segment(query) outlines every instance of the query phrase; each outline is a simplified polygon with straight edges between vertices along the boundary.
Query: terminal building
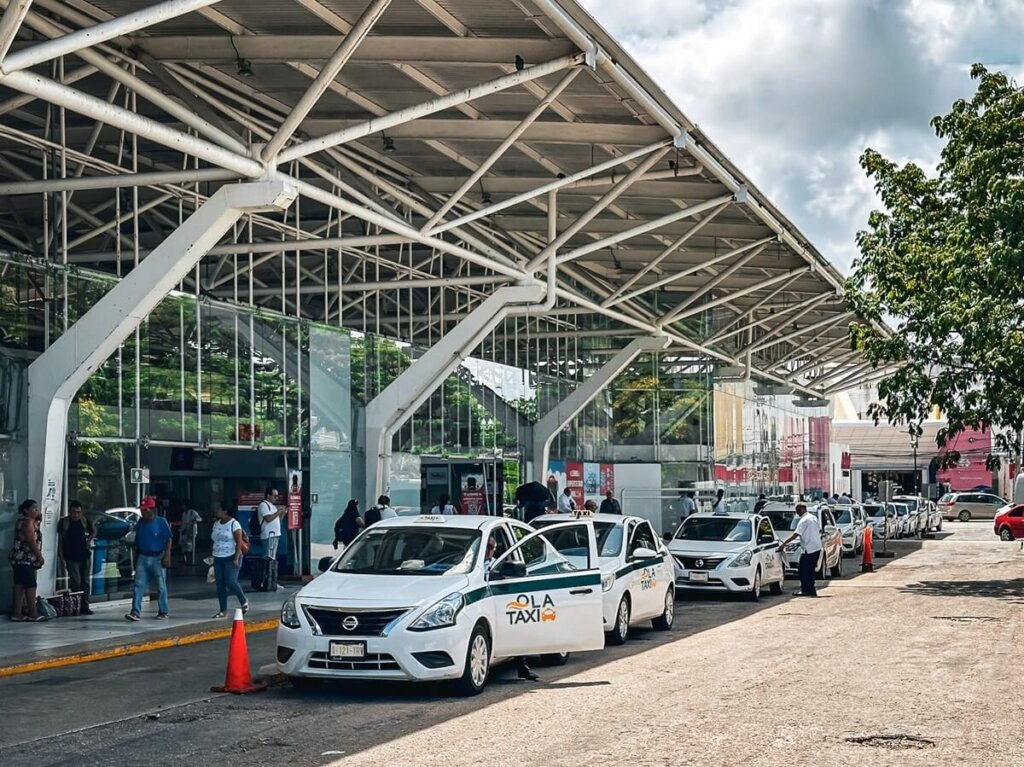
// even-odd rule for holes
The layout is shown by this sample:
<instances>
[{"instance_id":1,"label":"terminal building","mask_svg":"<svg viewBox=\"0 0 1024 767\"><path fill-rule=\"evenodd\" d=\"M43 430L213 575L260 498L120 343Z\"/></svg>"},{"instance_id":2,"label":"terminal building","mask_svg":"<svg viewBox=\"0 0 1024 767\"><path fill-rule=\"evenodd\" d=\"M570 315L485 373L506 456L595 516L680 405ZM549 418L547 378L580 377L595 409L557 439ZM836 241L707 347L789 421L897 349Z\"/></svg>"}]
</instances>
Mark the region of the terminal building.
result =
<instances>
[{"instance_id":1,"label":"terminal building","mask_svg":"<svg viewBox=\"0 0 1024 767\"><path fill-rule=\"evenodd\" d=\"M627 512L648 516L661 532L674 526L682 488L704 497L723 487L737 504L759 493L814 497L834 489L841 456L832 435L829 396L882 375L850 350L842 276L575 0L146 0L5 0L0 43L0 546L9 549L19 502L35 497L43 510L43 595L62 587L55 555L57 523L73 498L93 512L131 507L152 494L173 523L192 506L208 521L218 501L247 514L268 483L298 499L282 567L298 573L331 547L334 521L352 497L365 509L386 492L403 514L428 510L446 493L464 511L505 514L518 484L534 479L584 500L613 492ZM122 593L132 568L123 551L94 566L103 593ZM0 610L9 604L9 571L0 568Z\"/></svg>"}]
</instances>

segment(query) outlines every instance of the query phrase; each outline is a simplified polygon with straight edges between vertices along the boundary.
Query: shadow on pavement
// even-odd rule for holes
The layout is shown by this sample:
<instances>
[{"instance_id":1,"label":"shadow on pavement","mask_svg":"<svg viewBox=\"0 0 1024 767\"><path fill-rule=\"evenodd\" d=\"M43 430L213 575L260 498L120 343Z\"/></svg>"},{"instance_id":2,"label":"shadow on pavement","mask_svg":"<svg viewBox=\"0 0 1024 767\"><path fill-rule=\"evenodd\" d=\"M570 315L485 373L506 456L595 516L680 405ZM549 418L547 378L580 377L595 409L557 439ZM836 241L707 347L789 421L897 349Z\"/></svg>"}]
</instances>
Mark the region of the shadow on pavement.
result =
<instances>
[{"instance_id":1,"label":"shadow on pavement","mask_svg":"<svg viewBox=\"0 0 1024 767\"><path fill-rule=\"evenodd\" d=\"M920 596L949 597L979 597L997 599L1016 604L1024 604L1024 577L1015 579L966 581L926 581L908 584L899 590L903 592Z\"/></svg>"}]
</instances>

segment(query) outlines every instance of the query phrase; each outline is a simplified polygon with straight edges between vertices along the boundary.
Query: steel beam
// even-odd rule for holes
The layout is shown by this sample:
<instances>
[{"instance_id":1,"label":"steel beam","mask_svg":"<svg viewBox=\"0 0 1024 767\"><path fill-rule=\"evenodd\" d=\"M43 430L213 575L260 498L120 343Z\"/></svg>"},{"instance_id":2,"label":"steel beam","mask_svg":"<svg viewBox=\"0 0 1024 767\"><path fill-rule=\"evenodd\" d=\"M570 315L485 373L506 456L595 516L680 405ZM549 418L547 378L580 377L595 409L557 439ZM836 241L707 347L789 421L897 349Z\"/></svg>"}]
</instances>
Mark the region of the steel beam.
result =
<instances>
[{"instance_id":1,"label":"steel beam","mask_svg":"<svg viewBox=\"0 0 1024 767\"><path fill-rule=\"evenodd\" d=\"M759 283L735 290L703 304L691 307L681 312L677 312L667 324L674 323L693 315L727 304L736 299L765 289L780 283L784 283L797 276L810 272L810 266L805 266L769 278Z\"/></svg>"},{"instance_id":2,"label":"steel beam","mask_svg":"<svg viewBox=\"0 0 1024 767\"><path fill-rule=\"evenodd\" d=\"M582 65L586 59L584 53L577 53L523 69L481 84L450 93L427 102L393 112L385 116L369 120L357 125L297 144L280 153L279 162L283 163L350 142L374 133L386 131L392 127L487 96L566 69Z\"/></svg>"},{"instance_id":3,"label":"steel beam","mask_svg":"<svg viewBox=\"0 0 1024 767\"><path fill-rule=\"evenodd\" d=\"M66 443L67 416L73 398L92 373L100 367L161 301L192 270L209 247L216 243L245 212L286 209L295 198L295 190L280 180L225 186L209 199L147 258L116 284L29 366L28 424L29 482L33 496L41 498L44 566L39 576L42 593L52 592L55 586L56 523L60 515Z\"/></svg>"},{"instance_id":4,"label":"steel beam","mask_svg":"<svg viewBox=\"0 0 1024 767\"><path fill-rule=\"evenodd\" d=\"M366 441L366 498L376 498L388 488L393 435L472 352L508 314L514 305L535 302L544 294L544 287L538 284L503 287L497 290L472 311L467 318L445 333L441 339L416 360L366 406L365 417Z\"/></svg>"},{"instance_id":5,"label":"steel beam","mask_svg":"<svg viewBox=\"0 0 1024 767\"><path fill-rule=\"evenodd\" d=\"M745 350L755 354L765 349L774 345L792 340L809 332L826 328L830 328L839 323L855 316L855 312L847 312L839 315L823 319L804 328L799 329L774 339L763 342L759 342Z\"/></svg>"},{"instance_id":6,"label":"steel beam","mask_svg":"<svg viewBox=\"0 0 1024 767\"><path fill-rule=\"evenodd\" d=\"M0 66L1 68L9 50L31 5L32 0L13 0L8 5L0 21Z\"/></svg>"},{"instance_id":7,"label":"steel beam","mask_svg":"<svg viewBox=\"0 0 1024 767\"><path fill-rule=\"evenodd\" d=\"M555 436L593 400L618 375L639 355L646 352L658 352L667 348L672 340L667 336L647 336L634 339L593 374L580 383L570 394L536 422L533 430L532 479L543 483L547 473L551 444Z\"/></svg>"}]
</instances>

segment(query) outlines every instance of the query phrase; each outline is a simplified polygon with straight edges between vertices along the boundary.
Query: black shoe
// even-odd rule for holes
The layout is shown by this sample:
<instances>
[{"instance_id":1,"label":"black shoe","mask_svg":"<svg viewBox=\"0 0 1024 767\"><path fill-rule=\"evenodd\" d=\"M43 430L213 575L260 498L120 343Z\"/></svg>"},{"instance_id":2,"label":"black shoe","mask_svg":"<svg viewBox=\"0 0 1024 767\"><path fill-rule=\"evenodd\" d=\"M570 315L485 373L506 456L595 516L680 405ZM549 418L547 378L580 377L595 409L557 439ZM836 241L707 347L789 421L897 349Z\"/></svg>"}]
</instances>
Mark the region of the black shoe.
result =
<instances>
[{"instance_id":1,"label":"black shoe","mask_svg":"<svg viewBox=\"0 0 1024 767\"><path fill-rule=\"evenodd\" d=\"M539 676L528 667L524 665L519 668L517 674L518 678L522 680L535 681L539 681Z\"/></svg>"},{"instance_id":2,"label":"black shoe","mask_svg":"<svg viewBox=\"0 0 1024 767\"><path fill-rule=\"evenodd\" d=\"M808 594L801 592L795 592L792 596L799 597L817 598L818 596L816 593L812 594Z\"/></svg>"},{"instance_id":3,"label":"black shoe","mask_svg":"<svg viewBox=\"0 0 1024 767\"><path fill-rule=\"evenodd\" d=\"M93 615L94 613L90 608L86 607L84 609L80 610L80 614L83 615Z\"/></svg>"}]
</instances>

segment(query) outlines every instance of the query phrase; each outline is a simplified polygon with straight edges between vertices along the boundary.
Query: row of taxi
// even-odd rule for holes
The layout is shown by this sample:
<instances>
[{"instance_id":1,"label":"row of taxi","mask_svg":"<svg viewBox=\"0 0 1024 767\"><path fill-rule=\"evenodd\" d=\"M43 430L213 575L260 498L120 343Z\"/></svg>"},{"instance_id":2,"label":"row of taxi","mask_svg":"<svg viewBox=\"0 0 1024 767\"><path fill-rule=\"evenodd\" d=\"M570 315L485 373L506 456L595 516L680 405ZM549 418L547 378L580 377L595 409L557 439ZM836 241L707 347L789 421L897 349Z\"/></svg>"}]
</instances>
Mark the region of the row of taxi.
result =
<instances>
[{"instance_id":1,"label":"row of taxi","mask_svg":"<svg viewBox=\"0 0 1024 767\"><path fill-rule=\"evenodd\" d=\"M494 663L519 656L538 656L551 665L565 663L570 652L597 650L626 640L630 626L646 624L657 630L670 630L674 620L675 568L667 548L645 519L607 514L580 519L572 515L544 515L531 526L506 517L424 515L389 519L367 528L339 557L321 562L321 574L283 603L277 637L277 667L300 687L325 678L416 680L449 680L460 694L474 695L484 689Z\"/></svg>"}]
</instances>

